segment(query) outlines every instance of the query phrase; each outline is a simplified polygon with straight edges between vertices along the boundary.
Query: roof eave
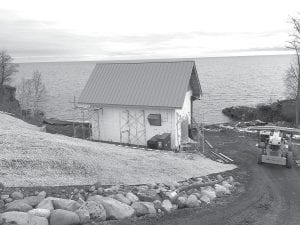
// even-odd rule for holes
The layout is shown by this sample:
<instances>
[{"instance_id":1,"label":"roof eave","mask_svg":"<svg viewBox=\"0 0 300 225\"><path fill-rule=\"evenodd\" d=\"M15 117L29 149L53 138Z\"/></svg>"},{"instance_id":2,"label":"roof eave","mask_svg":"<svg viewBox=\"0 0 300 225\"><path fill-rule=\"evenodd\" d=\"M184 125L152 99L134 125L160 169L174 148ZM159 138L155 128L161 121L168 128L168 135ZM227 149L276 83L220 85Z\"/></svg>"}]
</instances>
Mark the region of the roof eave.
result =
<instances>
[{"instance_id":1,"label":"roof eave","mask_svg":"<svg viewBox=\"0 0 300 225\"><path fill-rule=\"evenodd\" d=\"M78 102L76 103L84 105L90 105L100 107L119 107L138 108L144 108L167 109L180 109L183 107L181 106L157 106L141 105L132 105L116 104L99 103L98 103Z\"/></svg>"}]
</instances>

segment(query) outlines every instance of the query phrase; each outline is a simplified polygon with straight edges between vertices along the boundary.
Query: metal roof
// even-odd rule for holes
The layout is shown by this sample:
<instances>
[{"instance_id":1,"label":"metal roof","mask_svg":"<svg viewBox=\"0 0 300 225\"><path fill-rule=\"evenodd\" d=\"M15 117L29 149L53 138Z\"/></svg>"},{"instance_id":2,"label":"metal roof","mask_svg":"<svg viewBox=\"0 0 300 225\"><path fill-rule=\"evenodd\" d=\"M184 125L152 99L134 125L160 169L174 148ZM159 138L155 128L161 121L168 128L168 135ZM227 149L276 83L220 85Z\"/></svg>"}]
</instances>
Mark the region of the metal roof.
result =
<instances>
[{"instance_id":1,"label":"metal roof","mask_svg":"<svg viewBox=\"0 0 300 225\"><path fill-rule=\"evenodd\" d=\"M190 83L194 97L200 97L201 93L201 89L194 60L181 61L173 60L164 60L156 61L153 60L149 61L113 61L97 63L90 77L79 98L78 102L84 104L111 105L138 106L156 107L177 108L182 108L186 92Z\"/></svg>"}]
</instances>

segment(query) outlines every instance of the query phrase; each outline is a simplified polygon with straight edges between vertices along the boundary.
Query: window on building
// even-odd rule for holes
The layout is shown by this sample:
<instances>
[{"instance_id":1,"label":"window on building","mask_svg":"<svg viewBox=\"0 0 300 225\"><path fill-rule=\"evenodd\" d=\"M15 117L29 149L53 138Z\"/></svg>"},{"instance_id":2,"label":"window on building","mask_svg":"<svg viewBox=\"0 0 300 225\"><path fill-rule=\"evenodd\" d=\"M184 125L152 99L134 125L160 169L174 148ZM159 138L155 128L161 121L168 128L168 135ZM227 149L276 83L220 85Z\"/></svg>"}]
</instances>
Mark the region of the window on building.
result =
<instances>
[{"instance_id":1,"label":"window on building","mask_svg":"<svg viewBox=\"0 0 300 225\"><path fill-rule=\"evenodd\" d=\"M161 126L161 114L149 114L148 117L149 124L153 126Z\"/></svg>"}]
</instances>

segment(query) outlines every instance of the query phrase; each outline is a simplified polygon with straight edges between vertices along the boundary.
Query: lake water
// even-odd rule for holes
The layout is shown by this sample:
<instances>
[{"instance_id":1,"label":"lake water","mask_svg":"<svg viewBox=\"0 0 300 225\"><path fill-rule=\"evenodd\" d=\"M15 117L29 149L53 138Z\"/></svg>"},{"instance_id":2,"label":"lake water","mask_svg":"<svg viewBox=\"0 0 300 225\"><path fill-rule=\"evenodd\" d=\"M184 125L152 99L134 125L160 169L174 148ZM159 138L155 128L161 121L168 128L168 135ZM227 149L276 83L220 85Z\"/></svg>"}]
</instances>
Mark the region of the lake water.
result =
<instances>
[{"instance_id":1,"label":"lake water","mask_svg":"<svg viewBox=\"0 0 300 225\"><path fill-rule=\"evenodd\" d=\"M203 121L208 124L225 122L229 120L221 112L222 108L238 105L244 105L253 106L259 103L265 103L283 98L285 93L284 80L284 75L292 60L292 55L283 55L279 56L256 56L234 57L204 58L200 58L196 60L197 68L203 92L203 96L201 100L195 103L195 116L199 121ZM45 112L47 117L53 117L61 119L82 119L80 111L74 111L72 102L74 97L78 98L96 62L52 62L50 63L27 63L19 64L18 72L14 77L13 85L17 85L23 78L30 78L34 70L38 70L43 74L43 79L47 89L47 102L42 106Z\"/></svg>"}]
</instances>

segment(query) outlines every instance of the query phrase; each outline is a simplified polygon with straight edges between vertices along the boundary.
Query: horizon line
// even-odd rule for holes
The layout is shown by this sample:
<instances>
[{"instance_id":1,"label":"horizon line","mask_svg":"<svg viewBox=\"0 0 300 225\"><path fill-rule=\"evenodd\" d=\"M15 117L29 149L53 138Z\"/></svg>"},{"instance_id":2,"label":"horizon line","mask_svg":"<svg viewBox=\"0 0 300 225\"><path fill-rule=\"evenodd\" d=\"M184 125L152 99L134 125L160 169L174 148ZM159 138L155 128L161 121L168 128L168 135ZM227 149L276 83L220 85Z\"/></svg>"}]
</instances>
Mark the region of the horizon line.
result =
<instances>
[{"instance_id":1,"label":"horizon line","mask_svg":"<svg viewBox=\"0 0 300 225\"><path fill-rule=\"evenodd\" d=\"M187 60L196 59L217 58L228 58L243 57L247 57L268 56L283 56L294 55L294 53L288 52L287 52L280 54L279 52L276 54L252 54L232 55L225 55L215 56L217 55L208 56L186 57L166 57L162 58L156 57L152 57L144 58L146 57L136 58L129 58L123 57L125 58L98 59L76 60L77 59L71 60L64 60L58 61L60 60L48 61L23 61L15 62L13 63L20 64L41 63L62 63L83 62L93 62L114 61L128 61L133 60L131 61L140 60L174 60L178 59ZM18 61L15 57L13 61Z\"/></svg>"}]
</instances>

